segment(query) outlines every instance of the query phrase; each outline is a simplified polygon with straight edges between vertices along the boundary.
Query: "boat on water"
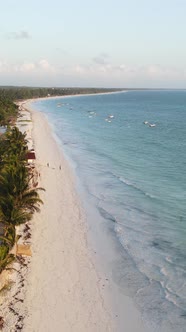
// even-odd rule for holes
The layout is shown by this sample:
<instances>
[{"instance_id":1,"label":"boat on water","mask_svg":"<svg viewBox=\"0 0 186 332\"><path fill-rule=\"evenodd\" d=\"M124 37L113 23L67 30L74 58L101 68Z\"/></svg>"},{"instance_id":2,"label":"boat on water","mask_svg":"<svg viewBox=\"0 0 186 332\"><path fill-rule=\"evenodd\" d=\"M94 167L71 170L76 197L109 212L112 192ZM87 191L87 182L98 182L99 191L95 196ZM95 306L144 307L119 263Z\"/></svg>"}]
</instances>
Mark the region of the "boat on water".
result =
<instances>
[{"instance_id":1,"label":"boat on water","mask_svg":"<svg viewBox=\"0 0 186 332\"><path fill-rule=\"evenodd\" d=\"M147 121L142 122L146 125L148 125L150 127L155 127L156 125L157 124L152 124Z\"/></svg>"}]
</instances>

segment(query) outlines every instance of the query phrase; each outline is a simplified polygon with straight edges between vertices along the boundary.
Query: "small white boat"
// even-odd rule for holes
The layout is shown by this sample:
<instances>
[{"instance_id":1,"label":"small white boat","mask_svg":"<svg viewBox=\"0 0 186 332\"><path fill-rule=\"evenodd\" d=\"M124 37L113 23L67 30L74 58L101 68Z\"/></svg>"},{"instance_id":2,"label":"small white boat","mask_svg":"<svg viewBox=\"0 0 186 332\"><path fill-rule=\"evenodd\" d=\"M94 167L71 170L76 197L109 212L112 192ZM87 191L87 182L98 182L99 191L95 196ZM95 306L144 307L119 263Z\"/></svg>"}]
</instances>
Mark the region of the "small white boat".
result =
<instances>
[{"instance_id":1,"label":"small white boat","mask_svg":"<svg viewBox=\"0 0 186 332\"><path fill-rule=\"evenodd\" d=\"M109 115L108 118L114 118L114 115Z\"/></svg>"},{"instance_id":2,"label":"small white boat","mask_svg":"<svg viewBox=\"0 0 186 332\"><path fill-rule=\"evenodd\" d=\"M148 127L155 127L157 125L155 124L149 124L151 123L147 124L150 126Z\"/></svg>"},{"instance_id":3,"label":"small white boat","mask_svg":"<svg viewBox=\"0 0 186 332\"><path fill-rule=\"evenodd\" d=\"M143 123L145 124L149 124L148 121L144 121Z\"/></svg>"}]
</instances>

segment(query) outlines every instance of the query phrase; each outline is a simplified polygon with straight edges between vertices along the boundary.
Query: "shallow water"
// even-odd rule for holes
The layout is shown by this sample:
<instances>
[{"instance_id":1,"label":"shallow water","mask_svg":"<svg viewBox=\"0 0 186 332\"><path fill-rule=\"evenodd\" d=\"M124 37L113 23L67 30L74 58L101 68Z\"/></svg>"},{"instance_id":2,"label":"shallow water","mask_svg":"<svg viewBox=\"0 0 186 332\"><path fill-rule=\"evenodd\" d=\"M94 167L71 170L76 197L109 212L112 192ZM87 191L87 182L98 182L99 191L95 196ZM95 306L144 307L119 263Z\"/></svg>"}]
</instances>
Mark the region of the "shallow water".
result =
<instances>
[{"instance_id":1,"label":"shallow water","mask_svg":"<svg viewBox=\"0 0 186 332\"><path fill-rule=\"evenodd\" d=\"M122 93L102 95L70 97L59 99L48 99L34 102L34 107L46 114L53 127L56 136L66 154L72 163L89 209L86 210L90 220L89 227L93 229L104 223L104 227L111 229L113 235L118 242L121 257L112 268L112 277L114 281L127 294L133 297L144 318L150 325L152 330L165 331L185 331L186 317L186 212L185 204L186 192L186 132L185 128L186 118L186 91L131 91ZM93 210L97 213L98 218L92 218L91 214ZM149 124L156 124L152 128Z\"/></svg>"}]
</instances>

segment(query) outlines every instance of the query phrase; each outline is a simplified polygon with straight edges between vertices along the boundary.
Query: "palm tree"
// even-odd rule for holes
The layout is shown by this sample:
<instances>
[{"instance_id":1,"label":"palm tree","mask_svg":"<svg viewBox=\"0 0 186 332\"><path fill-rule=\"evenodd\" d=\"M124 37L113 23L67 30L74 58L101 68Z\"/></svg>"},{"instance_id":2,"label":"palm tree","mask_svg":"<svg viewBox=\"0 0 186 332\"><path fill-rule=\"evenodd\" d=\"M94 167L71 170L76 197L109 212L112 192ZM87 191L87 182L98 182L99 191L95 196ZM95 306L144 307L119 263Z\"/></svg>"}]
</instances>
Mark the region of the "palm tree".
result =
<instances>
[{"instance_id":1,"label":"palm tree","mask_svg":"<svg viewBox=\"0 0 186 332\"><path fill-rule=\"evenodd\" d=\"M4 257L0 259L0 273L10 264L15 260L15 256L12 254L8 252L5 256L4 254Z\"/></svg>"},{"instance_id":2,"label":"palm tree","mask_svg":"<svg viewBox=\"0 0 186 332\"><path fill-rule=\"evenodd\" d=\"M26 160L27 146L25 138L26 134L23 134L15 127L6 133L5 138L0 145L0 222L3 227L3 236L0 236L0 273L4 267L12 261L13 256L9 253L17 239L16 234L16 226L22 224L31 219L34 213L40 211L40 205L43 203L39 196L39 191L45 189L41 188L31 188L31 182L32 178L25 164Z\"/></svg>"},{"instance_id":3,"label":"palm tree","mask_svg":"<svg viewBox=\"0 0 186 332\"><path fill-rule=\"evenodd\" d=\"M5 136L6 138L6 145L7 145L5 153L8 158L8 160L10 160L10 156L14 155L13 156L22 161L25 161L26 159L26 154L28 151L26 136L26 133L22 133L17 127L14 127L10 130L8 130Z\"/></svg>"},{"instance_id":4,"label":"palm tree","mask_svg":"<svg viewBox=\"0 0 186 332\"><path fill-rule=\"evenodd\" d=\"M25 163L26 161L26 156L28 151L27 142L25 138L26 134L21 133L18 128L14 127L14 128L7 130L7 132L1 137L0 142L0 168L8 164L16 164Z\"/></svg>"},{"instance_id":5,"label":"palm tree","mask_svg":"<svg viewBox=\"0 0 186 332\"><path fill-rule=\"evenodd\" d=\"M6 222L4 222L3 225L3 235L0 236L1 246L5 246L3 247L7 248L7 252L11 249L16 241L19 237L18 235L16 239L16 231L15 226Z\"/></svg>"},{"instance_id":6,"label":"palm tree","mask_svg":"<svg viewBox=\"0 0 186 332\"><path fill-rule=\"evenodd\" d=\"M31 177L28 176L28 171L24 165L20 165L16 167L10 165L5 168L1 173L0 178L0 203L1 217L3 221L10 223L14 225L18 225L27 221L31 219L34 212L40 212L40 204L44 204L43 203L39 196L38 191L45 189L41 188L36 188L32 189L30 186Z\"/></svg>"}]
</instances>

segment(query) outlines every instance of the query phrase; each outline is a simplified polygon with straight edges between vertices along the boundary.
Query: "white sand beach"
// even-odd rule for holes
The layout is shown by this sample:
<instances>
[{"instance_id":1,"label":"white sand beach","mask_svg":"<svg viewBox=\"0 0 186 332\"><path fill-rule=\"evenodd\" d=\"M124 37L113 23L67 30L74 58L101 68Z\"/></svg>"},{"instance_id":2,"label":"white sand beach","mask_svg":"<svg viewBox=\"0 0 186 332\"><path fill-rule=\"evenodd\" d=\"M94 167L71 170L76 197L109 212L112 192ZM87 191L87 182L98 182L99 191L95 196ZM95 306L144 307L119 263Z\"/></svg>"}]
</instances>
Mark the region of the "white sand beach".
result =
<instances>
[{"instance_id":1,"label":"white sand beach","mask_svg":"<svg viewBox=\"0 0 186 332\"><path fill-rule=\"evenodd\" d=\"M32 134L34 141L34 146L36 153L36 166L40 175L39 180L39 185L45 188L46 192L40 194L45 204L41 209L41 213L34 216L33 225L32 250L33 254L30 273L28 277L28 288L26 296L26 304L28 312L28 316L25 320L23 331L27 332L62 331L114 331L113 322L110 312L109 306L102 297L99 283L100 279L92 262L86 240L86 227L83 212L80 206L80 203L74 189L73 177L67 163L52 136L51 129L43 115L38 112L32 112L32 118L34 125Z\"/></svg>"}]
</instances>

